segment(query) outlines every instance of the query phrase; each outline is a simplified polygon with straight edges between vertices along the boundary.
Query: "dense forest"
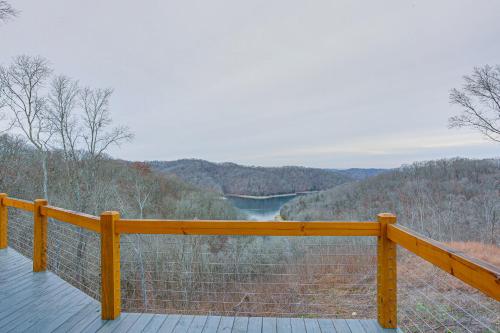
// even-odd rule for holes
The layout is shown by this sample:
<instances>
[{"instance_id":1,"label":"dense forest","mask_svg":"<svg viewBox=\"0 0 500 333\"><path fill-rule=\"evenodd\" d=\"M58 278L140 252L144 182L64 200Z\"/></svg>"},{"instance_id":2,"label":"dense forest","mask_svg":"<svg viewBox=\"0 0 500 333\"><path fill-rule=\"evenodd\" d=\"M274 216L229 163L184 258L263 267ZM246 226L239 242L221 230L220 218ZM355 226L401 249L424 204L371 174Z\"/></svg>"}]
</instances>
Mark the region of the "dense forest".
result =
<instances>
[{"instance_id":1,"label":"dense forest","mask_svg":"<svg viewBox=\"0 0 500 333\"><path fill-rule=\"evenodd\" d=\"M375 176L382 173L389 171L389 169L371 168L351 168L347 169L331 169L354 180L360 180L365 179L369 177Z\"/></svg>"},{"instance_id":2,"label":"dense forest","mask_svg":"<svg viewBox=\"0 0 500 333\"><path fill-rule=\"evenodd\" d=\"M295 199L286 204L281 211L282 218L289 220L330 220L334 219L351 220L373 220L377 213L388 211L396 213L400 223L435 239L446 241L481 241L499 244L500 236L500 160L485 160L451 159L415 163L357 182L348 183L329 190Z\"/></svg>"},{"instance_id":3,"label":"dense forest","mask_svg":"<svg viewBox=\"0 0 500 333\"><path fill-rule=\"evenodd\" d=\"M195 159L185 159L170 162L164 161L148 162L152 169L167 175L174 175L187 182L199 187L209 189L225 194L248 195L258 196L321 190L327 189L352 180L349 176L331 170L291 166L281 167L262 167L244 166L233 163L216 163Z\"/></svg>"}]
</instances>

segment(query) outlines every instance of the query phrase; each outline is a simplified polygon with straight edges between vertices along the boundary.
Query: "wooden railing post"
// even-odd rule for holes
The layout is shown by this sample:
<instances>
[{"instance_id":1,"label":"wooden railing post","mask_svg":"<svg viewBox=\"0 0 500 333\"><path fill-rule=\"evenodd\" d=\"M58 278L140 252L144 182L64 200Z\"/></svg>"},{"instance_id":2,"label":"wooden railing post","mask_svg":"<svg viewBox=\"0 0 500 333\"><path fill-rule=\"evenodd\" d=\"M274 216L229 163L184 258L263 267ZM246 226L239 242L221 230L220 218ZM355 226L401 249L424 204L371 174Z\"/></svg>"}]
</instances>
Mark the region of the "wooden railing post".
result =
<instances>
[{"instance_id":1,"label":"wooden railing post","mask_svg":"<svg viewBox=\"0 0 500 333\"><path fill-rule=\"evenodd\" d=\"M0 249L4 249L8 247L8 210L7 206L3 203L3 198L7 198L7 194L3 193L0 193Z\"/></svg>"},{"instance_id":2,"label":"wooden railing post","mask_svg":"<svg viewBox=\"0 0 500 333\"><path fill-rule=\"evenodd\" d=\"M33 254L33 272L40 272L46 270L47 260L47 217L41 214L41 207L47 205L48 201L45 199L38 199L34 201L34 206L33 219L34 223Z\"/></svg>"},{"instance_id":3,"label":"wooden railing post","mask_svg":"<svg viewBox=\"0 0 500 333\"><path fill-rule=\"evenodd\" d=\"M380 224L380 235L377 244L377 293L378 315L378 323L384 328L397 328L397 257L396 244L387 237L387 225L396 223L396 215L385 213L377 215L377 219Z\"/></svg>"},{"instance_id":4,"label":"wooden railing post","mask_svg":"<svg viewBox=\"0 0 500 333\"><path fill-rule=\"evenodd\" d=\"M103 320L113 320L120 316L121 309L120 272L120 235L115 230L115 223L120 217L119 212L109 211L101 214L100 220L101 228L101 305L102 309L101 314Z\"/></svg>"}]
</instances>

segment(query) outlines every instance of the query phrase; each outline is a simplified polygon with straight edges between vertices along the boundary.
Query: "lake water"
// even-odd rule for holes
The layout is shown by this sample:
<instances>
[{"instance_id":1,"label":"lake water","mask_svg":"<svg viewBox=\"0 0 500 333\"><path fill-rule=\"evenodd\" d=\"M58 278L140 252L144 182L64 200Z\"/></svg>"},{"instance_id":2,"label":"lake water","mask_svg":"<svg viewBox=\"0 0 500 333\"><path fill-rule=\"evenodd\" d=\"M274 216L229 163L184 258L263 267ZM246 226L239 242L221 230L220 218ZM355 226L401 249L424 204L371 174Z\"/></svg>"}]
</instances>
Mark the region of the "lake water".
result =
<instances>
[{"instance_id":1,"label":"lake water","mask_svg":"<svg viewBox=\"0 0 500 333\"><path fill-rule=\"evenodd\" d=\"M272 220L278 215L281 208L285 203L296 197L297 196L293 195L288 196L279 196L266 198L262 199L234 197L226 197L235 207L248 216L248 219L253 220L261 221Z\"/></svg>"}]
</instances>

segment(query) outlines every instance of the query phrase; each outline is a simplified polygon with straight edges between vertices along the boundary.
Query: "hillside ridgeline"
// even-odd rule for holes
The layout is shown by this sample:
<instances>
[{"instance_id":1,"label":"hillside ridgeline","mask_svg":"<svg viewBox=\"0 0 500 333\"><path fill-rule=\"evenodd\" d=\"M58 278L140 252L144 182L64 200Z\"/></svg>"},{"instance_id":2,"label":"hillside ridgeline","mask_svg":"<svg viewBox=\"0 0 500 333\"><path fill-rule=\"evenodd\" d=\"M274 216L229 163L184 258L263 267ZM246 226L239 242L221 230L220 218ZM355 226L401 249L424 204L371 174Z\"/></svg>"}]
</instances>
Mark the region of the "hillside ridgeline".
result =
<instances>
[{"instance_id":1,"label":"hillside ridgeline","mask_svg":"<svg viewBox=\"0 0 500 333\"><path fill-rule=\"evenodd\" d=\"M199 187L225 194L247 195L252 196L262 196L293 193L323 190L328 189L353 180L351 177L332 170L291 166L279 167L264 167L244 166L233 163L214 163L202 160L192 159L184 159L175 161L156 161L148 162L152 169L166 175L174 175L186 182Z\"/></svg>"}]
</instances>

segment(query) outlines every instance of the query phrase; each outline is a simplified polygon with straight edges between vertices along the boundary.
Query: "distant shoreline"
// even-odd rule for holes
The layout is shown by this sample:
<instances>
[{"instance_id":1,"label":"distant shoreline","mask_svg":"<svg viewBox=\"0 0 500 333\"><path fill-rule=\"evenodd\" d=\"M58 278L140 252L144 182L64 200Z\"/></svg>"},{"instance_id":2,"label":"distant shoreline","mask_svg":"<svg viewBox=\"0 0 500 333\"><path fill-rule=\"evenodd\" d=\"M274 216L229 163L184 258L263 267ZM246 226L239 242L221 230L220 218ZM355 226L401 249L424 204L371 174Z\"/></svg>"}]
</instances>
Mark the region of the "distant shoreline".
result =
<instances>
[{"instance_id":1,"label":"distant shoreline","mask_svg":"<svg viewBox=\"0 0 500 333\"><path fill-rule=\"evenodd\" d=\"M224 197L228 197L239 198L248 199L263 200L275 198L292 197L296 197L294 196L316 193L320 191L303 191L301 192L282 194L269 195L261 196L246 195L234 194L224 194Z\"/></svg>"}]
</instances>

